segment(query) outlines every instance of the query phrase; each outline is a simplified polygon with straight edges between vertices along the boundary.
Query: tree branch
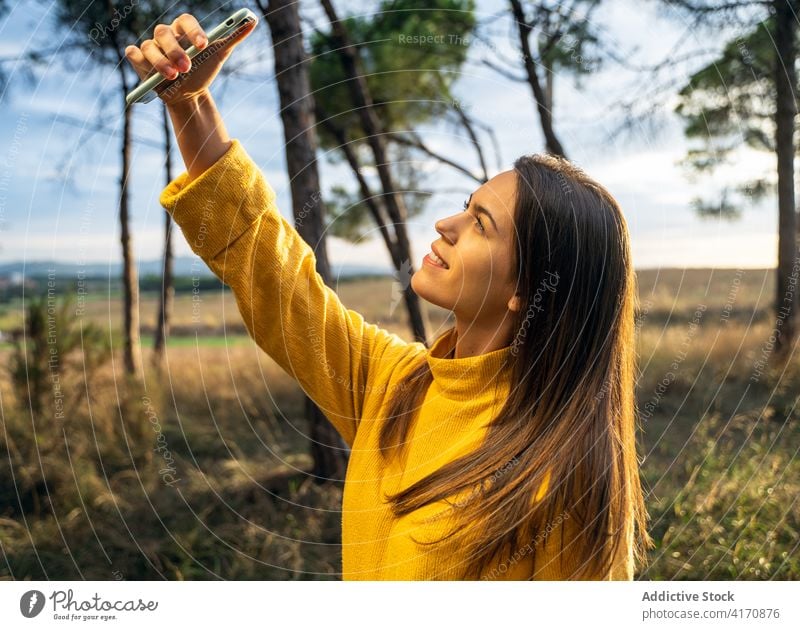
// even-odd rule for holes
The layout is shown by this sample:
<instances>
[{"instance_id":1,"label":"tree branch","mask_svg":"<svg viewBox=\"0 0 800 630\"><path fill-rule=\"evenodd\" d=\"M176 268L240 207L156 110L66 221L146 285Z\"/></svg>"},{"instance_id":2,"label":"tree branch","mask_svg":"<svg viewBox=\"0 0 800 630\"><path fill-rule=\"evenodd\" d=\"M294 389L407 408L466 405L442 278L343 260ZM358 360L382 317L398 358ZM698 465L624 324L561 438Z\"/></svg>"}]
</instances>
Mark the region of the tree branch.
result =
<instances>
[{"instance_id":1,"label":"tree branch","mask_svg":"<svg viewBox=\"0 0 800 630\"><path fill-rule=\"evenodd\" d=\"M455 108L456 113L462 125L467 132L474 147L478 157L483 173L483 182L488 181L489 177L482 147L475 132L474 127L471 120L457 102Z\"/></svg>"},{"instance_id":2,"label":"tree branch","mask_svg":"<svg viewBox=\"0 0 800 630\"><path fill-rule=\"evenodd\" d=\"M553 129L552 122L552 112L546 108L546 98L537 74L530 46L529 37L531 26L525 19L524 14L520 0L510 0L512 11L517 27L520 46L523 56L524 65L539 115L547 149L551 153L562 156L566 156L565 152Z\"/></svg>"},{"instance_id":3,"label":"tree branch","mask_svg":"<svg viewBox=\"0 0 800 630\"><path fill-rule=\"evenodd\" d=\"M522 76L516 75L505 69L495 64L487 59L481 59L482 63L494 71L508 79L517 82L523 83L527 82L526 77Z\"/></svg>"},{"instance_id":4,"label":"tree branch","mask_svg":"<svg viewBox=\"0 0 800 630\"><path fill-rule=\"evenodd\" d=\"M430 149L419 137L416 133L410 131L410 137L396 132L391 135L392 140L400 144L418 149L419 150L438 161L451 167L479 183L484 183L487 179L481 179L464 166Z\"/></svg>"}]
</instances>

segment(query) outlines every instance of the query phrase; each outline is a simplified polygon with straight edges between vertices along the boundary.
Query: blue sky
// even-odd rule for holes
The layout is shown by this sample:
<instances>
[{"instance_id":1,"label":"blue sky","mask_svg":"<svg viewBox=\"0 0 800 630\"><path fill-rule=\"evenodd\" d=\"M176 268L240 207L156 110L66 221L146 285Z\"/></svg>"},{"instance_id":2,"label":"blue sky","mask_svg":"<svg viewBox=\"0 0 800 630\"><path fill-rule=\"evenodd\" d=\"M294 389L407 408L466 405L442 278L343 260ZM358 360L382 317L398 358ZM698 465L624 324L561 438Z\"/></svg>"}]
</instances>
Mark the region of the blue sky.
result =
<instances>
[{"instance_id":1,"label":"blue sky","mask_svg":"<svg viewBox=\"0 0 800 630\"><path fill-rule=\"evenodd\" d=\"M118 262L120 258L116 202L119 176L119 134L122 119L116 72L77 58L69 69L57 64L38 74L33 83L17 82L0 107L0 261L53 259L68 262ZM694 195L712 196L720 183L747 179L773 167L773 156L743 151L737 164L714 177L691 182L677 163L688 150L678 120L669 114L671 102L664 102L658 132L643 128L606 141L618 121L611 106L621 98L643 93L648 79L612 63L577 90L568 76L556 77L555 124L570 157L616 196L626 215L632 236L634 262L637 267L773 267L777 259L777 211L774 199L747 210L739 221L699 220L688 204ZM250 80L229 78L212 88L231 136L239 138L276 190L284 216L291 216L268 28L262 23L237 50L231 60L248 61ZM503 22L497 23L491 46L475 45L458 81L455 93L481 121L493 126L501 148L502 170L509 168L516 155L542 151L543 141L528 86L501 77L480 63L482 57L497 50L512 56L515 44ZM157 259L162 252L163 211L157 201L164 184L160 107L155 103L136 106L134 136L143 140L134 145L131 208L131 225L137 259ZM690 30L675 17L656 11L656 3L631 0L609 0L594 18L607 27L621 51L636 50L633 61L640 65L659 62L679 41L681 56L698 47L721 46L726 38ZM430 177L423 185L458 191L433 195L424 214L414 218L409 227L416 267L437 236L433 226L437 219L457 212L474 183L437 163L423 162L418 167ZM7 57L27 49L54 46L61 36L52 32L50 5L21 1L0 24L0 56ZM379 237L354 245L331 237L328 248L333 264L375 264L388 269L389 259ZM463 141L441 126L431 126L424 137L433 148L467 161L473 155ZM322 184L325 189L338 184L353 187L352 176L345 168L322 161ZM485 17L505 8L505 1L478 1L479 17ZM340 10L359 11L370 2L339 2ZM178 256L192 253L180 236L174 240ZM316 3L305 2L303 11L313 19ZM687 77L693 66L682 66L675 71ZM98 124L112 133L91 133ZM183 168L178 151L173 155L178 168ZM72 121L54 121L54 114Z\"/></svg>"}]
</instances>

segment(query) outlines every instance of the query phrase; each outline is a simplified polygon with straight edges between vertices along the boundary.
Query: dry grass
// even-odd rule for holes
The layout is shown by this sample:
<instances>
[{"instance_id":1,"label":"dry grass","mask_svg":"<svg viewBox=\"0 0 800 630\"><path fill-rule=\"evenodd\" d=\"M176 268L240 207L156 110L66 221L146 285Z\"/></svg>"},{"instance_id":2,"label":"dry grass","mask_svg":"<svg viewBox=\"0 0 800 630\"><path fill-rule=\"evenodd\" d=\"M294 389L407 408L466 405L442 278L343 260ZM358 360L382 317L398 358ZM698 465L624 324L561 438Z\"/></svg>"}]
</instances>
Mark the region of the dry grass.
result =
<instances>
[{"instance_id":1,"label":"dry grass","mask_svg":"<svg viewBox=\"0 0 800 630\"><path fill-rule=\"evenodd\" d=\"M216 338L173 338L162 373L148 368L144 387L125 380L119 353L87 385L80 372L64 374L65 417L45 413L33 418L26 410L25 391L15 391L4 374L0 379L3 425L0 434L0 575L11 578L125 579L335 579L339 566L341 484L317 486L306 473L310 464L300 388L245 336L231 293L204 294L200 325L192 321L191 301L178 299L175 322L180 329L214 331ZM800 364L796 357L783 369L752 376L772 327L765 309L772 297L771 275L757 271L668 271L639 273L642 308L638 344L641 374L637 386L640 411L650 402L642 433L643 474L657 547L641 576L648 579L800 578L797 543L800 538L800 467L798 463ZM343 302L378 324L409 338L402 304L391 313L391 280L378 279L340 285ZM92 320L116 328L120 304L95 301L90 310ZM433 332L449 325L447 314L433 307L426 309ZM146 296L142 304L143 326L153 325L154 297ZM165 448L170 454L174 485L166 474ZM695 327L692 322L699 304L704 307ZM9 311L0 317L5 323L17 316ZM7 363L8 350L0 352L0 365Z\"/></svg>"}]
</instances>

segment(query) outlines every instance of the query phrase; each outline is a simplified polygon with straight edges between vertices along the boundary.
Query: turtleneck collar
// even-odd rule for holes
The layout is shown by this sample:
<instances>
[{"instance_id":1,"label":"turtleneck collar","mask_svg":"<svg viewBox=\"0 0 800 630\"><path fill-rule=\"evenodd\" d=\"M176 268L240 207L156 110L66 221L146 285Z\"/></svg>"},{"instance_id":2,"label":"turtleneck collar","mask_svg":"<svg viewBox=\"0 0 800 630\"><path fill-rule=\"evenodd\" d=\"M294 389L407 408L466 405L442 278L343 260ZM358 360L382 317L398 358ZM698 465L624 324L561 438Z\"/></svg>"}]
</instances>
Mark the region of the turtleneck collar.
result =
<instances>
[{"instance_id":1,"label":"turtleneck collar","mask_svg":"<svg viewBox=\"0 0 800 630\"><path fill-rule=\"evenodd\" d=\"M490 352L470 357L458 358L450 358L455 350L457 332L455 326L434 342L426 356L434 381L444 397L457 400L465 400L487 396L499 382L507 385L510 375L512 358L510 345Z\"/></svg>"}]
</instances>

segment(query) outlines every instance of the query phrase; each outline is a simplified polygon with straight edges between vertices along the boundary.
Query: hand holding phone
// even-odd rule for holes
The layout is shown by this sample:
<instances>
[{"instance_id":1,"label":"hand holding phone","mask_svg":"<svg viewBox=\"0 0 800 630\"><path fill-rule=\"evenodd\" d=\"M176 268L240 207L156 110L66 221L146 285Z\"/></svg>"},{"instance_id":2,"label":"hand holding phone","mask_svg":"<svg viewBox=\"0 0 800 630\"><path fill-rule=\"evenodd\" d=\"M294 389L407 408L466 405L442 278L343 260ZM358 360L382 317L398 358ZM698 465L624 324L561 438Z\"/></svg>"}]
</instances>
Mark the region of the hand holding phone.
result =
<instances>
[{"instance_id":1,"label":"hand holding phone","mask_svg":"<svg viewBox=\"0 0 800 630\"><path fill-rule=\"evenodd\" d=\"M125 55L142 81L126 98L128 105L137 102L148 102L158 96L168 104L191 98L206 91L231 53L234 47L252 31L258 21L254 13L247 9L240 9L207 33L203 30L194 16L184 13L169 24L158 24L154 29L154 38L142 42L141 46L130 45L125 50Z\"/></svg>"}]
</instances>

